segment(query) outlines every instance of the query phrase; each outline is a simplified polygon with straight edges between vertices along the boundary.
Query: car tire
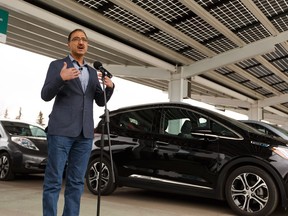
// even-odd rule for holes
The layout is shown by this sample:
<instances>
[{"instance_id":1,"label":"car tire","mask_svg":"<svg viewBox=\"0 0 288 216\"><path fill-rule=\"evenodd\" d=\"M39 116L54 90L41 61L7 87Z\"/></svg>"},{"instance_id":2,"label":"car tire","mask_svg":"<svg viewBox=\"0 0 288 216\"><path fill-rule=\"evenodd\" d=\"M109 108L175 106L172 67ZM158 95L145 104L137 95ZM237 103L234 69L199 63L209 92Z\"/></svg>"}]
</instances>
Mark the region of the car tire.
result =
<instances>
[{"instance_id":1,"label":"car tire","mask_svg":"<svg viewBox=\"0 0 288 216\"><path fill-rule=\"evenodd\" d=\"M260 168L253 166L244 166L234 170L229 176L226 183L225 190L226 199L232 210L238 214L236 215L251 216L266 216L270 215L274 211L278 204L278 191L272 178L267 172Z\"/></svg>"},{"instance_id":2,"label":"car tire","mask_svg":"<svg viewBox=\"0 0 288 216\"><path fill-rule=\"evenodd\" d=\"M115 178L113 181L113 178L111 164L107 159L103 158L102 162L101 185L101 195L108 195L114 192L116 188L116 182ZM91 192L96 195L98 192L99 173L100 169L100 159L101 158L97 157L90 162L87 169L86 176L86 184L90 192ZM115 177L116 179L116 175L114 175Z\"/></svg>"},{"instance_id":3,"label":"car tire","mask_svg":"<svg viewBox=\"0 0 288 216\"><path fill-rule=\"evenodd\" d=\"M3 181L11 180L15 178L15 175L12 170L12 163L9 154L6 152L0 154L0 180Z\"/></svg>"}]
</instances>

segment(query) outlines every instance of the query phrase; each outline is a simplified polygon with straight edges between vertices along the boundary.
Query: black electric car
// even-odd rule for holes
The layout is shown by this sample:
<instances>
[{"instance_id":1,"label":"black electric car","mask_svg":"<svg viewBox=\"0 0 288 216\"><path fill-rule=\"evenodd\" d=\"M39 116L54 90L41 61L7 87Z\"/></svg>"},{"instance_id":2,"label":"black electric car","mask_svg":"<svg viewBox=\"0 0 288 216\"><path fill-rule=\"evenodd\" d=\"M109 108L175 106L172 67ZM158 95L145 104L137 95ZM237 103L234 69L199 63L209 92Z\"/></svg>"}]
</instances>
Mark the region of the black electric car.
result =
<instances>
[{"instance_id":1,"label":"black electric car","mask_svg":"<svg viewBox=\"0 0 288 216\"><path fill-rule=\"evenodd\" d=\"M288 207L288 149L286 140L270 137L238 121L215 112L183 103L169 103L158 103L134 106L123 108L109 112L109 118L104 115L95 130L95 141L87 171L86 180L88 188L92 193L97 194L100 188L102 196L110 194L118 187L124 186L186 194L216 199L225 200L238 215L262 216L272 214L279 203L284 207Z\"/></svg>"}]
</instances>

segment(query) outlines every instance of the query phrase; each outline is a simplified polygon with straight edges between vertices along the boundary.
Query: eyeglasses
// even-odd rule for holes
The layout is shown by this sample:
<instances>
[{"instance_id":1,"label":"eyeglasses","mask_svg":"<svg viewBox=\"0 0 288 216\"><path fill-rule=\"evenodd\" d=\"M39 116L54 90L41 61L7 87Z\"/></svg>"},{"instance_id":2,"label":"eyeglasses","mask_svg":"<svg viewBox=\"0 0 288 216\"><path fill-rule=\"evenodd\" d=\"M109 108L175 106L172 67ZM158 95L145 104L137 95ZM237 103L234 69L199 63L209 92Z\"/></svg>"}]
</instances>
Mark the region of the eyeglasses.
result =
<instances>
[{"instance_id":1,"label":"eyeglasses","mask_svg":"<svg viewBox=\"0 0 288 216\"><path fill-rule=\"evenodd\" d=\"M84 37L80 38L81 37L74 37L76 38L72 38L71 41L76 42L80 42L82 40L84 43L87 42L89 41Z\"/></svg>"}]
</instances>

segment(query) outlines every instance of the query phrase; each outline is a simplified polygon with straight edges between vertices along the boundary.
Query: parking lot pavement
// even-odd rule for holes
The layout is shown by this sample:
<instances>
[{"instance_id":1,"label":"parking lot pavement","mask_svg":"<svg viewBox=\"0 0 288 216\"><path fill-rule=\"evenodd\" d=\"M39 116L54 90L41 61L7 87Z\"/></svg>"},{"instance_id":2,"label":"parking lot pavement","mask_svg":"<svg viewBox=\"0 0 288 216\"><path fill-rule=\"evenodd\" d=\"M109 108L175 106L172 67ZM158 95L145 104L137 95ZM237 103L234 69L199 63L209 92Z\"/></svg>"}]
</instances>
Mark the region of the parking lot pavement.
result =
<instances>
[{"instance_id":1,"label":"parking lot pavement","mask_svg":"<svg viewBox=\"0 0 288 216\"><path fill-rule=\"evenodd\" d=\"M126 188L118 188L111 196L102 196L100 199L100 206L99 211L101 216L200 216L229 216L234 215L226 203L218 201L206 199L201 199L193 197L141 190L140 189ZM42 216L42 188L43 176L20 177L13 181L1 182L0 180L0 216ZM82 199L80 216L97 216L97 207L98 197L90 193L85 186L85 190ZM60 216L63 208L63 192L62 190L59 200L59 210L58 215ZM288 213L281 209L272 216L287 216Z\"/></svg>"}]
</instances>

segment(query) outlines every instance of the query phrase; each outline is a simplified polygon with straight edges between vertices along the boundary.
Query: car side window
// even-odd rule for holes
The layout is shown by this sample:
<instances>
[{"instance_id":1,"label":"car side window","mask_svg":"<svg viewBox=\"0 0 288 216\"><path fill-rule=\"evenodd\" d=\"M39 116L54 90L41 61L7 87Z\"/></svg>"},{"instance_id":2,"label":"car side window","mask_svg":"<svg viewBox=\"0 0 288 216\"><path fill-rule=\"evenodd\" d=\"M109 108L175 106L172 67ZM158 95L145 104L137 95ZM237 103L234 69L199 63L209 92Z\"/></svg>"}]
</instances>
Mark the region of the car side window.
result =
<instances>
[{"instance_id":1,"label":"car side window","mask_svg":"<svg viewBox=\"0 0 288 216\"><path fill-rule=\"evenodd\" d=\"M190 138L196 138L192 135L206 134L228 137L236 138L239 136L228 128L213 120L199 113L192 111L184 109L168 108L164 110L161 121L161 125L163 125L162 130L160 133L169 135L173 135L181 137Z\"/></svg>"},{"instance_id":2,"label":"car side window","mask_svg":"<svg viewBox=\"0 0 288 216\"><path fill-rule=\"evenodd\" d=\"M193 138L192 133L192 131L194 127L198 127L199 123L199 122L196 121L200 119L199 118L195 118L195 113L185 109L168 108L163 110L162 115L160 127L160 134L164 134L174 136L176 136L188 138ZM194 118L191 117L194 116Z\"/></svg>"},{"instance_id":3,"label":"car side window","mask_svg":"<svg viewBox=\"0 0 288 216\"><path fill-rule=\"evenodd\" d=\"M30 125L30 129L32 136L37 137L46 137L46 134L44 130L43 129L36 126Z\"/></svg>"},{"instance_id":4,"label":"car side window","mask_svg":"<svg viewBox=\"0 0 288 216\"><path fill-rule=\"evenodd\" d=\"M135 131L144 132L151 132L152 130L152 128L154 116L153 110L147 109L148 110L135 111L124 113L120 116L119 121L118 127L119 127L122 129Z\"/></svg>"},{"instance_id":5,"label":"car side window","mask_svg":"<svg viewBox=\"0 0 288 216\"><path fill-rule=\"evenodd\" d=\"M268 132L265 127L261 126L257 124L251 123L247 123L248 125L254 128L263 133L268 134Z\"/></svg>"},{"instance_id":6,"label":"car side window","mask_svg":"<svg viewBox=\"0 0 288 216\"><path fill-rule=\"evenodd\" d=\"M228 128L214 121L211 121L211 131L215 134L219 136L234 138L237 138L240 137Z\"/></svg>"}]
</instances>

